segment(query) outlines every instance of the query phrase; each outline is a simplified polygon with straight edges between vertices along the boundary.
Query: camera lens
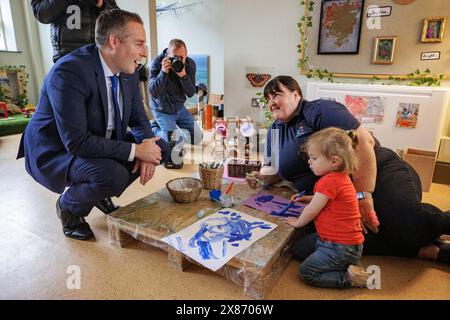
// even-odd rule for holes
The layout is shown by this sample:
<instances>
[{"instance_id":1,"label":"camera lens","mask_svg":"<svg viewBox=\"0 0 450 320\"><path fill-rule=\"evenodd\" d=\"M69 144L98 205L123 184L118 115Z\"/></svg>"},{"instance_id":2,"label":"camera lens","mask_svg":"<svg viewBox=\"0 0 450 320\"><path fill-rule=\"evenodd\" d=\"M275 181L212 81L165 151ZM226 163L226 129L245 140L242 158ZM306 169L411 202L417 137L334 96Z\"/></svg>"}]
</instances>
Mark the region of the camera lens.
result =
<instances>
[{"instance_id":1,"label":"camera lens","mask_svg":"<svg viewBox=\"0 0 450 320\"><path fill-rule=\"evenodd\" d=\"M178 73L182 71L184 67L184 64L181 58L177 56L175 56L171 58L172 65L172 69L176 72Z\"/></svg>"}]
</instances>

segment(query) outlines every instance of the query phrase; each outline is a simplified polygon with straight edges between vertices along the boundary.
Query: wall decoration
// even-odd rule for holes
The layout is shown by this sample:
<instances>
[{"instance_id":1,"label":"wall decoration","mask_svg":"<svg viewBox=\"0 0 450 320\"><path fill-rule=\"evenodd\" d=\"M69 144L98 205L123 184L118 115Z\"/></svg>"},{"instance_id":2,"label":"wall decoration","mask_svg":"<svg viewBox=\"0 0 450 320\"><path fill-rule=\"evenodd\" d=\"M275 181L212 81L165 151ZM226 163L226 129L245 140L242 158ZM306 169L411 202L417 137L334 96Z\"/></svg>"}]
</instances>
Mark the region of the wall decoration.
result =
<instances>
[{"instance_id":1,"label":"wall decoration","mask_svg":"<svg viewBox=\"0 0 450 320\"><path fill-rule=\"evenodd\" d=\"M425 43L429 42L431 43L442 42L444 35L445 26L446 22L446 17L434 17L432 18L425 18L423 23L423 27L421 41Z\"/></svg>"},{"instance_id":2,"label":"wall decoration","mask_svg":"<svg viewBox=\"0 0 450 320\"><path fill-rule=\"evenodd\" d=\"M399 105L397 111L396 127L409 128L416 128L418 116L419 109L420 105L416 103L399 103Z\"/></svg>"},{"instance_id":3,"label":"wall decoration","mask_svg":"<svg viewBox=\"0 0 450 320\"><path fill-rule=\"evenodd\" d=\"M415 1L416 0L392 0L396 3L400 5L406 5L411 3Z\"/></svg>"},{"instance_id":4,"label":"wall decoration","mask_svg":"<svg viewBox=\"0 0 450 320\"><path fill-rule=\"evenodd\" d=\"M376 6L369 6L367 9L367 17L379 17L390 16L392 11L392 6L384 6L380 7Z\"/></svg>"},{"instance_id":5,"label":"wall decoration","mask_svg":"<svg viewBox=\"0 0 450 320\"><path fill-rule=\"evenodd\" d=\"M269 66L268 67L262 66L254 67L256 66L246 66L245 69L245 76L248 81L247 83L247 87L250 88L260 88L264 86L272 77L272 75L274 72L274 68Z\"/></svg>"},{"instance_id":6,"label":"wall decoration","mask_svg":"<svg viewBox=\"0 0 450 320\"><path fill-rule=\"evenodd\" d=\"M214 271L219 269L235 256L272 231L277 225L238 211L231 209L222 209L198 221L178 232L161 239L163 241L194 260Z\"/></svg>"},{"instance_id":7,"label":"wall decoration","mask_svg":"<svg viewBox=\"0 0 450 320\"><path fill-rule=\"evenodd\" d=\"M317 54L357 54L359 50L359 45L362 21L362 14L364 6L364 0L323 0L321 8L320 19L318 49Z\"/></svg>"},{"instance_id":8,"label":"wall decoration","mask_svg":"<svg viewBox=\"0 0 450 320\"><path fill-rule=\"evenodd\" d=\"M193 54L188 56L195 61L196 65L196 84L202 83L206 85L208 93L210 92L209 85L208 77L209 73L209 56L207 55ZM186 100L185 105L188 109L197 106L198 102L198 96L196 93L194 96Z\"/></svg>"},{"instance_id":9,"label":"wall decoration","mask_svg":"<svg viewBox=\"0 0 450 320\"><path fill-rule=\"evenodd\" d=\"M376 37L375 40L374 51L372 61L372 63L377 64L392 64L394 59L396 43L398 38L394 36L389 36L387 37Z\"/></svg>"},{"instance_id":10,"label":"wall decoration","mask_svg":"<svg viewBox=\"0 0 450 320\"><path fill-rule=\"evenodd\" d=\"M315 78L326 80L330 82L339 82L339 78L369 79L371 83L377 83L385 85L394 84L426 86L440 86L443 79L450 79L450 65L445 63L445 59L436 60L433 72L417 71L417 64L412 63L410 59L398 59L392 68L380 68L378 64L374 64L363 55L352 56L351 66L344 57L345 55L338 57L339 61L332 59L327 55L316 54L316 43L318 39L321 1L313 0L301 0L297 28L299 35L299 42L297 46L298 58L297 66L301 74L309 78ZM436 9L425 1L417 1L412 5L399 6L395 4L391 13L391 19L383 19L383 30L396 30L398 21L392 17L398 15L416 17L415 19L407 19L405 26L409 27L396 36L403 38L402 34L409 33L417 27L417 21L422 20L424 16L433 16ZM419 57L424 48L418 41L403 44L403 39L398 54L403 51L412 52ZM366 43L380 34L378 30L369 30L365 28L361 35L361 42ZM450 0L433 0L445 9L450 5ZM340 61L345 61L345 69L341 66ZM431 12L420 16L420 12ZM313 46L315 53L311 50Z\"/></svg>"},{"instance_id":11,"label":"wall decoration","mask_svg":"<svg viewBox=\"0 0 450 320\"><path fill-rule=\"evenodd\" d=\"M435 51L433 52L422 52L421 55L421 60L439 60L440 58L440 51Z\"/></svg>"},{"instance_id":12,"label":"wall decoration","mask_svg":"<svg viewBox=\"0 0 450 320\"><path fill-rule=\"evenodd\" d=\"M271 75L270 74L248 73L247 72L246 77L249 81L253 87L261 87L265 85L269 80L271 77Z\"/></svg>"},{"instance_id":13,"label":"wall decoration","mask_svg":"<svg viewBox=\"0 0 450 320\"><path fill-rule=\"evenodd\" d=\"M384 118L384 114L386 103L386 99L378 96L374 97L366 96L357 96L345 95L345 105L356 119L360 122L365 124L368 123L382 123Z\"/></svg>"}]
</instances>

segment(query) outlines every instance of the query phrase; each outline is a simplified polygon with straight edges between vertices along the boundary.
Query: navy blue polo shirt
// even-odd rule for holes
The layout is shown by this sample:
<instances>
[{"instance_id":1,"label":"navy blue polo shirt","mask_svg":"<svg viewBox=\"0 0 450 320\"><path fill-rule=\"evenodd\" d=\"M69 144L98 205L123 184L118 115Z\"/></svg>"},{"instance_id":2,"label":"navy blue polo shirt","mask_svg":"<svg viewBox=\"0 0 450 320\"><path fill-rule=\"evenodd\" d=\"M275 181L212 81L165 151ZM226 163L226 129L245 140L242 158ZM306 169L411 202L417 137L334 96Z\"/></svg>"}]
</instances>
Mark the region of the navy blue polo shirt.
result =
<instances>
[{"instance_id":1,"label":"navy blue polo shirt","mask_svg":"<svg viewBox=\"0 0 450 320\"><path fill-rule=\"evenodd\" d=\"M308 162L308 155L302 148L308 137L317 131L330 127L337 127L346 130L356 130L360 125L359 121L351 114L345 106L337 102L320 99L310 102L305 100L301 100L293 118L287 122L276 120L268 131L266 155L270 158L271 150L275 148L272 144L271 140L271 131L278 129L279 145L279 167L278 173L282 178L293 182L299 192L305 190L310 194L313 190L314 184L320 178L315 176L309 167Z\"/></svg>"}]
</instances>

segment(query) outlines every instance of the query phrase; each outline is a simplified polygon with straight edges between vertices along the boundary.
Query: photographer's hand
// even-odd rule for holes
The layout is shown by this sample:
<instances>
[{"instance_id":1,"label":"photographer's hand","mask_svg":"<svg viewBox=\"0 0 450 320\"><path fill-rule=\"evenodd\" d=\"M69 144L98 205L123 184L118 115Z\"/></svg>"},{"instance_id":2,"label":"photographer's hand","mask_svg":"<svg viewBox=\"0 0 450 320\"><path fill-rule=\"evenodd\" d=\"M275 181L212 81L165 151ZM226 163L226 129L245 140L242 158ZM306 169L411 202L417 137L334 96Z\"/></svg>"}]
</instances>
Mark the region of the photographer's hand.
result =
<instances>
[{"instance_id":1,"label":"photographer's hand","mask_svg":"<svg viewBox=\"0 0 450 320\"><path fill-rule=\"evenodd\" d=\"M172 66L172 65L171 61L169 57L165 57L164 59L163 57L162 64L162 71L167 74L168 74Z\"/></svg>"}]
</instances>

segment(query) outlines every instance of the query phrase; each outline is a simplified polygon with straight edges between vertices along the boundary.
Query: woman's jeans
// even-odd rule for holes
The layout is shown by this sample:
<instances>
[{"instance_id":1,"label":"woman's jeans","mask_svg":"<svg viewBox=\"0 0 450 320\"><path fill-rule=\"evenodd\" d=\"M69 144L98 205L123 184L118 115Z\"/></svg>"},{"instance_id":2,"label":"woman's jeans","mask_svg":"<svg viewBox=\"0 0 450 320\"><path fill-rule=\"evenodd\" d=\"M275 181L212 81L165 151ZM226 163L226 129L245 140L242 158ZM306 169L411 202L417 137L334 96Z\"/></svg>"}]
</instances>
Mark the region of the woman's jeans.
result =
<instances>
[{"instance_id":1,"label":"woman's jeans","mask_svg":"<svg viewBox=\"0 0 450 320\"><path fill-rule=\"evenodd\" d=\"M317 233L313 233L297 241L293 247L293 254L296 259L303 261L300 267L300 275L303 280L310 285L319 287L334 288L348 288L352 286L347 274L347 269L349 265L355 265L361 257L363 249L363 245L346 245L323 241L319 237Z\"/></svg>"}]
</instances>

